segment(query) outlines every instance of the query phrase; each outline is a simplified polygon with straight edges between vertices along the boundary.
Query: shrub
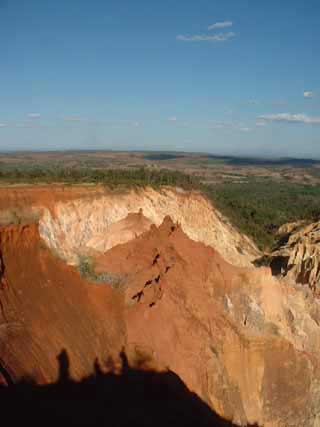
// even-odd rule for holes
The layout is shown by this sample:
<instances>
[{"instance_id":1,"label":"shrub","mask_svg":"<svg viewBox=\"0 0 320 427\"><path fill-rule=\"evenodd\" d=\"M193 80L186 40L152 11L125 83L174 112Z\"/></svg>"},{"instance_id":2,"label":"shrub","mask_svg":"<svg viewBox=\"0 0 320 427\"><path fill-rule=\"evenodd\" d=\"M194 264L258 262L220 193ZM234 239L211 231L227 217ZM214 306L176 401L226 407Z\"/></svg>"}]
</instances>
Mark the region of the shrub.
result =
<instances>
[{"instance_id":1,"label":"shrub","mask_svg":"<svg viewBox=\"0 0 320 427\"><path fill-rule=\"evenodd\" d=\"M96 273L94 263L92 258L86 256L80 255L79 260L78 269L82 277L97 284L106 284L110 285L114 289L120 291L124 291L126 284L126 280L125 276L119 274L107 272L100 273Z\"/></svg>"}]
</instances>

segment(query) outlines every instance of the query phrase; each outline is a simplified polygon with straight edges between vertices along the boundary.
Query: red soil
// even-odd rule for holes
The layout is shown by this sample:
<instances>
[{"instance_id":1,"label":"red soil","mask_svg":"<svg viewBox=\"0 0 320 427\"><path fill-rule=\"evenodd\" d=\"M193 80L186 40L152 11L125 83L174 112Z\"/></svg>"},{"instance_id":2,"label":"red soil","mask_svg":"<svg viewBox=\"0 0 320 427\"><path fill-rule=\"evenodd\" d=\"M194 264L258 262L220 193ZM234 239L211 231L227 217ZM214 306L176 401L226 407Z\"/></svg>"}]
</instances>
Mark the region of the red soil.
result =
<instances>
[{"instance_id":1,"label":"red soil","mask_svg":"<svg viewBox=\"0 0 320 427\"><path fill-rule=\"evenodd\" d=\"M40 239L36 225L13 226L0 229L0 241L2 265L3 265L0 295L1 309L0 314L1 362L14 380L24 376L31 376L38 382L43 383L57 380L57 364L55 359L64 347L68 350L71 367L71 374L76 378L80 378L91 371L95 357L106 360L109 355L119 353L125 341L125 325L122 317L123 305L120 295L107 286L98 286L84 282L76 271L52 255L44 246Z\"/></svg>"},{"instance_id":2,"label":"red soil","mask_svg":"<svg viewBox=\"0 0 320 427\"><path fill-rule=\"evenodd\" d=\"M313 397L310 385L315 372L304 354L295 350L291 343L276 333L269 333L265 326L243 325L241 310L248 307L248 294L262 291L257 276L271 280L265 270L257 271L231 266L212 248L191 240L167 217L159 229L155 226L132 241L115 247L96 260L98 272L118 273L126 279L126 291L116 291L109 284L97 285L84 281L76 270L55 257L42 243L36 225L4 227L0 229L1 283L0 296L0 366L14 382L25 376L30 376L40 384L55 381L58 375L56 357L64 349L68 352L71 378L79 379L91 373L96 357L102 364L111 357L115 361L124 347L131 366L147 366L159 370L169 369L175 372L187 385L224 417L241 423L256 422L267 425L285 425L284 421L290 418L291 425L312 425ZM232 296L235 314L233 318L226 304L228 294Z\"/></svg>"}]
</instances>

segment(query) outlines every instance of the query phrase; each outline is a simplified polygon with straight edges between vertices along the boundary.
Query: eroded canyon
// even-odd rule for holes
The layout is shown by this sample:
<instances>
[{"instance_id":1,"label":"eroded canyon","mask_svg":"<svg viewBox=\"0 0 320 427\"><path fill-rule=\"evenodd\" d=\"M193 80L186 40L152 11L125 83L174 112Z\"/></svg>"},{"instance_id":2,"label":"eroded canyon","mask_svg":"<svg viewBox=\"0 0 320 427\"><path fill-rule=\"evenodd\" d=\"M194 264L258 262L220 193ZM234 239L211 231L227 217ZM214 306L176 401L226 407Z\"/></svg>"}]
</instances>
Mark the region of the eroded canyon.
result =
<instances>
[{"instance_id":1,"label":"eroded canyon","mask_svg":"<svg viewBox=\"0 0 320 427\"><path fill-rule=\"evenodd\" d=\"M320 343L320 303L308 287L290 284L273 276L270 267L255 268L252 262L261 255L252 241L241 234L199 193L170 188L158 190L148 189L117 194L98 187L51 187L0 189L0 206L7 215L24 210L22 224L2 225L0 233L1 267L0 312L0 362L3 382L14 384L27 377L39 384L52 384L60 377L56 358L63 349L68 353L71 379L78 381L91 374L94 366L117 371L121 363L119 356L125 352L129 365L146 371L173 372L216 413L224 419L239 425L256 424L262 426L297 426L318 427L320 423L320 376L318 351ZM118 288L107 282L98 284L78 272L78 265L83 255L94 261L95 274L122 278L122 287ZM31 212L37 219L33 224Z\"/></svg>"}]
</instances>

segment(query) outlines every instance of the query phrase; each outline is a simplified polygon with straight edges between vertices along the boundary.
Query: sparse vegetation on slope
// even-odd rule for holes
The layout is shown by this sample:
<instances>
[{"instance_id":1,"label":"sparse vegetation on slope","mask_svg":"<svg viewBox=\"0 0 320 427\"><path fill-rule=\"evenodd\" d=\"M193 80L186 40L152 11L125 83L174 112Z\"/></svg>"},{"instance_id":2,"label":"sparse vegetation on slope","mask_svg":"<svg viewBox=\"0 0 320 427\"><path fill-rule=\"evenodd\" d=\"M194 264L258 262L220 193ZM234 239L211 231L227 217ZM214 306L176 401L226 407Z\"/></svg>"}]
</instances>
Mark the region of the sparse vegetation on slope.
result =
<instances>
[{"instance_id":1,"label":"sparse vegetation on slope","mask_svg":"<svg viewBox=\"0 0 320 427\"><path fill-rule=\"evenodd\" d=\"M79 256L79 260L78 269L82 277L97 284L109 284L112 288L120 291L124 290L125 286L125 278L120 275L108 272L98 273L95 272L95 266L92 258L84 256Z\"/></svg>"}]
</instances>

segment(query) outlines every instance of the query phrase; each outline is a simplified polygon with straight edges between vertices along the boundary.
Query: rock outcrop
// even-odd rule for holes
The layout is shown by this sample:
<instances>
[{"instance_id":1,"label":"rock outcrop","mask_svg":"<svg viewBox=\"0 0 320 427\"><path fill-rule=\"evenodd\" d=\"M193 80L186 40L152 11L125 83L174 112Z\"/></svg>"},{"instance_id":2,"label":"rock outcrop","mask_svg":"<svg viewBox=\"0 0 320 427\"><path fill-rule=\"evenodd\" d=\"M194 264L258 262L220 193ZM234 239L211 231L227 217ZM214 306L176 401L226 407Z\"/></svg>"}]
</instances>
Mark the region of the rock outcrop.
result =
<instances>
[{"instance_id":1,"label":"rock outcrop","mask_svg":"<svg viewBox=\"0 0 320 427\"><path fill-rule=\"evenodd\" d=\"M180 224L184 232L192 239L209 245L219 250L225 259L235 265L250 266L252 261L259 256L260 252L249 238L239 233L212 205L204 196L196 192L184 192L178 189L163 189L159 191L149 189L133 190L124 194L108 193L91 194L68 202L63 201L56 203L53 209L45 209L41 217L39 226L40 234L46 244L70 264L77 264L79 253L104 252L119 243L123 243L144 232L151 223L159 226L167 215ZM140 219L140 224L137 217L126 218L130 214L138 214L140 210L145 220Z\"/></svg>"},{"instance_id":2,"label":"rock outcrop","mask_svg":"<svg viewBox=\"0 0 320 427\"><path fill-rule=\"evenodd\" d=\"M318 346L320 342L319 302L313 299L305 300L305 294L282 285L272 277L269 269L252 269L235 267L224 261L217 251L191 240L167 217L159 229L154 228L134 241L114 248L98 259L97 263L100 273L105 270L127 275L129 284L125 294L128 346L132 355L136 349L157 361L158 366L169 367L176 373L220 414L240 424L255 423L266 426L287 425L313 425L320 401Z\"/></svg>"},{"instance_id":3,"label":"rock outcrop","mask_svg":"<svg viewBox=\"0 0 320 427\"><path fill-rule=\"evenodd\" d=\"M285 277L289 281L298 283L304 285L308 285L313 292L318 296L320 295L320 222L308 224L302 221L284 225L278 231L279 241L275 249L268 258L269 262L274 274Z\"/></svg>"},{"instance_id":4,"label":"rock outcrop","mask_svg":"<svg viewBox=\"0 0 320 427\"><path fill-rule=\"evenodd\" d=\"M148 363L155 371L174 371L189 388L205 401L222 417L239 424L255 423L266 426L318 427L320 420L320 359L318 351L320 343L320 310L319 301L297 289L286 286L273 277L269 268L258 269L234 266L224 260L219 253L210 246L191 240L185 233L183 228L167 216L159 227L153 225L134 239L114 246L105 253L96 256L96 273L112 273L126 277L125 290L119 291L106 284L97 285L84 281L75 269L54 256L43 243L36 226L17 226L0 229L0 247L2 263L2 272L0 296L0 364L15 382L26 376L42 383L56 381L58 373L52 356L60 354L63 348L68 352L70 363L70 374L73 380L90 374L94 363L117 359L117 354L124 348L131 366Z\"/></svg>"}]
</instances>

